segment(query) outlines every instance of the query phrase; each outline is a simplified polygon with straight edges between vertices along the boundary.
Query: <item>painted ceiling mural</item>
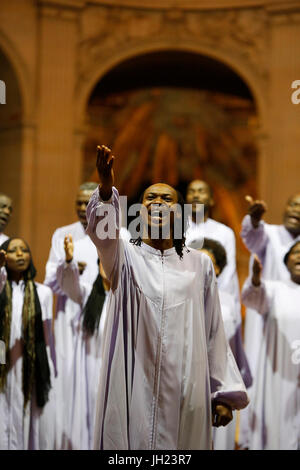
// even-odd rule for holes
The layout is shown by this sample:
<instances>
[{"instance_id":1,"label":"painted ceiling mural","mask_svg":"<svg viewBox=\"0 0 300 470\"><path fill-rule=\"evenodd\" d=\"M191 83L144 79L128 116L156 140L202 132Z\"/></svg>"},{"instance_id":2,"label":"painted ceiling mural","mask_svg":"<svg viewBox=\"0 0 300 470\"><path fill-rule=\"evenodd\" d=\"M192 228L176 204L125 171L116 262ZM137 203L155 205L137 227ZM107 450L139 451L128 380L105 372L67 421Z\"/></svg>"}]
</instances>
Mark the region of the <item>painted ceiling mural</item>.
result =
<instances>
[{"instance_id":1,"label":"painted ceiling mural","mask_svg":"<svg viewBox=\"0 0 300 470\"><path fill-rule=\"evenodd\" d=\"M238 235L240 223L245 210L244 196L249 193L256 196L256 149L253 130L256 122L256 111L252 100L217 92L184 88L159 87L159 88L138 89L108 94L91 96L87 111L88 133L84 149L83 180L97 180L95 169L95 150L98 143L108 145L116 156L115 166L117 178L116 183L121 194L127 195L130 202L135 202L145 187L152 183L162 181L174 186L184 194L189 181L196 178L205 179L214 189L215 206L213 216L218 220L231 226Z\"/></svg>"}]
</instances>

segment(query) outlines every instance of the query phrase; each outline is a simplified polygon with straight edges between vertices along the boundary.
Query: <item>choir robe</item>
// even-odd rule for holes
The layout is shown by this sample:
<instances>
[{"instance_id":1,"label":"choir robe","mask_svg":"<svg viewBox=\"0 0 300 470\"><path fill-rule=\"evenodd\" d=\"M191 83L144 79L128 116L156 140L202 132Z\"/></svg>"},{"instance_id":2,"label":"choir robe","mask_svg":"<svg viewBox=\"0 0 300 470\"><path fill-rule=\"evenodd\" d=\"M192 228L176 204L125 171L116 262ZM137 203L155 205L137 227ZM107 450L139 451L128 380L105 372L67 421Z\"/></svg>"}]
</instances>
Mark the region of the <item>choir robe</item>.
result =
<instances>
[{"instance_id":1,"label":"choir robe","mask_svg":"<svg viewBox=\"0 0 300 470\"><path fill-rule=\"evenodd\" d=\"M87 264L82 274L82 281L92 285L98 274L97 253L94 245L86 234L81 222L79 221L70 225L58 228L53 234L50 252L46 267L46 275L44 284L50 287L57 296L54 328L56 355L56 370L55 387L59 398L56 409L56 449L63 449L69 448L69 436L70 432L68 418L70 414L71 394L71 377L76 335L72 321L77 313L77 306L60 288L57 279L57 267L65 260L64 241L65 236L71 234L73 239L74 249L73 257L76 262L85 262Z\"/></svg>"},{"instance_id":2,"label":"choir robe","mask_svg":"<svg viewBox=\"0 0 300 470\"><path fill-rule=\"evenodd\" d=\"M189 245L204 238L208 238L217 241L222 244L226 252L227 260L227 264L218 278L218 284L220 289L233 295L235 300L237 309L240 310L241 307L240 302L240 294L239 285L236 267L236 245L234 232L231 228L210 218L208 218L204 223L197 224L190 219L188 228L186 234L186 245Z\"/></svg>"},{"instance_id":3,"label":"choir robe","mask_svg":"<svg viewBox=\"0 0 300 470\"><path fill-rule=\"evenodd\" d=\"M77 264L73 261L69 263L64 262L59 265L57 271L57 278L60 288L74 303L74 312L73 327L76 334L73 363L71 370L71 406L69 407L70 413L68 418L69 424L69 449L78 450L89 450L93 448L94 434L94 422L96 410L96 396L101 365L101 343L104 327L106 307L106 300L104 301L99 325L92 336L84 332L82 326L82 313L92 289L92 285L82 281L79 272Z\"/></svg>"},{"instance_id":4,"label":"choir robe","mask_svg":"<svg viewBox=\"0 0 300 470\"><path fill-rule=\"evenodd\" d=\"M246 387L250 387L252 383L252 377L250 369L243 345L241 327L241 316L239 311L237 311L235 302L233 296L227 292L219 290L219 295L221 307L222 317L224 323L225 333L242 377ZM214 429L213 438L215 450L235 450L236 420L236 414L234 411L233 415L233 419L227 426Z\"/></svg>"},{"instance_id":5,"label":"choir robe","mask_svg":"<svg viewBox=\"0 0 300 470\"><path fill-rule=\"evenodd\" d=\"M252 226L250 215L246 215L242 222L241 236L248 250L253 254L257 254L262 262L263 268L262 277L266 280L290 280L290 275L283 261L285 255L289 249L300 237L294 238L284 225L272 225L261 220L257 229ZM253 378L253 387L256 378L257 364L259 357L260 345L262 340L263 330L263 321L261 316L251 308L247 308L246 313L244 332L244 341L245 351L248 358ZM248 414L254 403L251 399L249 407L241 413L240 430L240 435L239 442L242 447L249 447L249 419ZM253 256L250 257L249 270L250 276L252 271ZM250 389L248 393L251 398L252 389Z\"/></svg>"},{"instance_id":6,"label":"choir robe","mask_svg":"<svg viewBox=\"0 0 300 470\"><path fill-rule=\"evenodd\" d=\"M113 187L113 193L109 202L100 201L98 190L94 192L87 207L88 233L97 247L106 274L112 283L108 301L106 326L103 340L102 361L95 427L95 449L212 449L212 402L219 399L236 410L247 406L248 398L245 387L225 336L214 270L210 257L198 251L184 249L181 260L173 247L162 252L143 243L137 246L119 238L119 198L117 190ZM112 204L114 211L107 211L109 228L116 227L116 236L102 240L96 235L102 230L98 223L104 220L102 209L107 204Z\"/></svg>"},{"instance_id":7,"label":"choir robe","mask_svg":"<svg viewBox=\"0 0 300 470\"><path fill-rule=\"evenodd\" d=\"M250 418L250 449L281 450L295 450L300 449L300 345L299 337L300 327L299 307L300 303L300 286L290 280L286 281L263 281L260 286L256 287L252 285L249 277L245 283L242 292L242 300L245 305L254 309L262 315L264 326L257 367L256 379L254 383L252 396L253 404L249 412Z\"/></svg>"},{"instance_id":8,"label":"choir robe","mask_svg":"<svg viewBox=\"0 0 300 470\"><path fill-rule=\"evenodd\" d=\"M41 308L46 347L50 371L51 388L48 401L42 409L37 406L34 391L24 411L24 397L22 389L22 366L23 362L22 355L22 312L24 297L24 280L18 283L12 282L12 314L10 338L10 361L11 367L8 372L5 390L0 393L0 450L7 450L52 450L55 446L55 413L56 395L54 387L54 343L52 331L52 306L53 302L51 289L36 282L37 292L39 297ZM0 293L4 287L7 278L5 268L1 268L0 275Z\"/></svg>"},{"instance_id":9,"label":"choir robe","mask_svg":"<svg viewBox=\"0 0 300 470\"><path fill-rule=\"evenodd\" d=\"M0 247L9 237L3 233L0 233Z\"/></svg>"}]
</instances>

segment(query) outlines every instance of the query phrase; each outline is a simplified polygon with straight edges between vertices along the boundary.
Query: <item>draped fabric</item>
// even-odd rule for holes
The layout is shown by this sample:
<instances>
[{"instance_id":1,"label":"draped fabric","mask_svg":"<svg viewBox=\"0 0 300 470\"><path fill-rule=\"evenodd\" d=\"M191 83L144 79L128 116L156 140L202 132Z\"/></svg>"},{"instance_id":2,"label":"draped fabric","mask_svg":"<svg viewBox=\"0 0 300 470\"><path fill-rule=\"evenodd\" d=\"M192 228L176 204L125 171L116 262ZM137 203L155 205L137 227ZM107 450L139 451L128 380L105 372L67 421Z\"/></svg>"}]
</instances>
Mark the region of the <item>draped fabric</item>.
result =
<instances>
[{"instance_id":1,"label":"draped fabric","mask_svg":"<svg viewBox=\"0 0 300 470\"><path fill-rule=\"evenodd\" d=\"M88 227L87 231L97 248L106 274L112 283L107 306L107 318L103 343L103 356L99 384L97 411L95 426L95 448L102 449L211 449L211 409L213 401L220 400L237 409L245 407L248 402L246 390L225 336L213 266L209 257L195 250L185 250L181 260L173 247L162 252L144 244L137 246L118 238L120 213L118 193L114 187L112 198L108 203L113 205L115 212L109 222L116 225L117 238L101 240L97 235L97 226L102 217L98 212L104 202L99 200L98 189L94 192L87 208Z\"/></svg>"},{"instance_id":2,"label":"draped fabric","mask_svg":"<svg viewBox=\"0 0 300 470\"><path fill-rule=\"evenodd\" d=\"M254 287L249 277L242 288L242 299L246 306L255 309L257 315L261 315L263 322L262 339L259 348L259 357L252 394L253 404L249 411L249 448L256 450L300 450L300 388L299 384L300 372L299 349L300 316L299 312L300 296L300 286L292 281L263 281L260 286Z\"/></svg>"}]
</instances>

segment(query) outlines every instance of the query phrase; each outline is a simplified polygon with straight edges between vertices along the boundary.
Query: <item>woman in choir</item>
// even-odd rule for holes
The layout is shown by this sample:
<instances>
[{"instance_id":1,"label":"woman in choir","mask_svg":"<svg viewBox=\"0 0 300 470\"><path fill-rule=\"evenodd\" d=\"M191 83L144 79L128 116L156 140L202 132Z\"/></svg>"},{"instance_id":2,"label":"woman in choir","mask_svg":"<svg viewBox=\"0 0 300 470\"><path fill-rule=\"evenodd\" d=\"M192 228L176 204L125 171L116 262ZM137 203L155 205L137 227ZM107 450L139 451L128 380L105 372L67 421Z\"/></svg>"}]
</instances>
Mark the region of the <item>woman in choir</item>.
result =
<instances>
[{"instance_id":1,"label":"woman in choir","mask_svg":"<svg viewBox=\"0 0 300 470\"><path fill-rule=\"evenodd\" d=\"M118 190L114 187L113 158L109 149L103 146L98 147L97 166L100 182L99 188L92 195L87 210L88 227L87 232L96 246L106 274L111 283L111 292L108 299L106 328L103 346L103 354L99 385L95 434L95 449L211 449L212 421L216 426L225 425L232 419L232 409L239 409L247 406L248 400L246 390L225 336L214 271L210 258L204 254L185 247L184 233L176 234L178 226L184 227L184 219L177 190L166 184L160 183L148 187L143 195L141 223L143 229L135 244L120 239L120 211ZM108 224L108 232L102 229Z\"/></svg>"},{"instance_id":2,"label":"woman in choir","mask_svg":"<svg viewBox=\"0 0 300 470\"><path fill-rule=\"evenodd\" d=\"M253 403L249 414L250 440L250 449L283 450L300 450L300 313L299 309L300 301L300 242L298 241L289 249L284 258L284 262L290 274L290 279L285 281L270 281L261 279L262 265L259 259L255 254L252 271L252 277L247 279L242 289L242 301L247 307L254 308L263 318L263 334L260 346L257 376L253 391Z\"/></svg>"},{"instance_id":3,"label":"woman in choir","mask_svg":"<svg viewBox=\"0 0 300 470\"><path fill-rule=\"evenodd\" d=\"M5 360L0 363L0 449L20 450L25 449L54 449L55 445L55 391L51 387L54 377L54 345L51 326L52 322L52 293L49 288L34 281L36 271L34 267L30 250L26 242L19 238L9 238L0 247L0 336L1 344L5 346Z\"/></svg>"},{"instance_id":4,"label":"woman in choir","mask_svg":"<svg viewBox=\"0 0 300 470\"><path fill-rule=\"evenodd\" d=\"M70 233L64 238L65 261L57 267L57 279L59 287L68 297L73 304L72 310L75 314L72 323L75 339L75 343L73 363L70 380L71 389L69 398L71 402L70 406L68 448L79 450L88 450L93 448L94 430L94 422L96 410L96 399L101 363L101 343L104 327L107 296L110 287L99 261L99 273L94 283L89 283L82 281L78 264L73 260L74 246L72 237Z\"/></svg>"},{"instance_id":5,"label":"woman in choir","mask_svg":"<svg viewBox=\"0 0 300 470\"><path fill-rule=\"evenodd\" d=\"M240 312L237 308L234 295L231 293L220 288L219 285L219 295L222 315L226 336L228 340L243 380L247 388L252 385L252 378L248 361L243 348L241 326L241 317ZM215 240L205 238L203 244L199 245L201 251L207 254L211 259L218 279L227 263L227 258L225 249L221 244ZM214 450L235 450L236 417L234 414L234 419L224 428L219 428L214 430ZM191 243L190 247L199 249L197 243Z\"/></svg>"}]
</instances>

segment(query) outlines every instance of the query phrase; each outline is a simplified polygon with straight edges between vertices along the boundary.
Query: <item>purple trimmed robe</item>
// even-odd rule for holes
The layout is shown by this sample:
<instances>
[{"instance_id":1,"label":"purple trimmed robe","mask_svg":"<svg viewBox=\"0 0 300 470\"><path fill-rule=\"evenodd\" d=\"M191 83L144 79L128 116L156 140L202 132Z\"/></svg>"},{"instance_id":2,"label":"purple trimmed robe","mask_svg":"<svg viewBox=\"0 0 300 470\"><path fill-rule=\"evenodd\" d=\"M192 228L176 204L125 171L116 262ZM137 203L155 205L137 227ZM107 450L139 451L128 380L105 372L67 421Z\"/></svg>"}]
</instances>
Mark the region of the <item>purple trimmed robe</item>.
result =
<instances>
[{"instance_id":1,"label":"purple trimmed robe","mask_svg":"<svg viewBox=\"0 0 300 470\"><path fill-rule=\"evenodd\" d=\"M112 284L107 307L107 319L103 341L103 357L99 385L97 411L95 426L95 449L212 449L212 424L211 407L214 400L221 400L237 410L248 405L248 395L225 336L214 269L210 257L198 251L184 249L181 260L173 247L162 252L143 243L137 246L119 238L119 220L120 212L118 191L114 187L111 199L105 202L99 200L98 188L92 195L87 210L88 227L87 232L97 247L105 272ZM116 236L104 239L98 238L105 217L112 235L116 227ZM109 210L107 217L102 209L112 204L114 211Z\"/></svg>"}]
</instances>

